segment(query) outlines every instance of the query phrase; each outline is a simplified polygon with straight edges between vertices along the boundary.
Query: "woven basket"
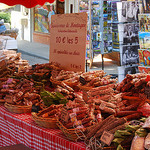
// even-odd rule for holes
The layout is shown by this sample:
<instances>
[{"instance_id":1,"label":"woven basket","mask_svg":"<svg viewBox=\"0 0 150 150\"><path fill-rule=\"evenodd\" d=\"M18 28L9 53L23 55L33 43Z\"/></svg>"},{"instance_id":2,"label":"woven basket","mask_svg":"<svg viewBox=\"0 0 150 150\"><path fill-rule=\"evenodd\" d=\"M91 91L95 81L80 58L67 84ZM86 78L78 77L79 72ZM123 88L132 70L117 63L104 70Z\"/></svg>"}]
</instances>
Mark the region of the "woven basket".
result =
<instances>
[{"instance_id":1,"label":"woven basket","mask_svg":"<svg viewBox=\"0 0 150 150\"><path fill-rule=\"evenodd\" d=\"M8 110L9 111L15 113L21 114L22 113L31 113L32 106L31 105L29 106L24 106L16 105L8 104L6 101L4 105Z\"/></svg>"},{"instance_id":2,"label":"woven basket","mask_svg":"<svg viewBox=\"0 0 150 150\"><path fill-rule=\"evenodd\" d=\"M64 126L63 125L58 119L57 121L57 125L59 128L65 135L69 140L76 142L80 139L81 140L79 137L83 137L84 139L83 135L84 130L85 132L85 128L81 129L76 129L78 128L74 129L68 129Z\"/></svg>"},{"instance_id":3,"label":"woven basket","mask_svg":"<svg viewBox=\"0 0 150 150\"><path fill-rule=\"evenodd\" d=\"M108 147L104 147L103 150L116 150L116 147L114 146L110 146ZM128 146L123 146L123 148L127 149L125 150L130 150L130 145L126 145Z\"/></svg>"},{"instance_id":4,"label":"woven basket","mask_svg":"<svg viewBox=\"0 0 150 150\"><path fill-rule=\"evenodd\" d=\"M47 118L39 117L38 118L37 113L33 112L31 113L32 117L32 118L36 123L37 124L40 126L47 128L56 129L58 129L58 126L56 124L57 120L54 118Z\"/></svg>"},{"instance_id":5,"label":"woven basket","mask_svg":"<svg viewBox=\"0 0 150 150\"><path fill-rule=\"evenodd\" d=\"M0 99L0 105L4 105L5 101L4 99Z\"/></svg>"}]
</instances>

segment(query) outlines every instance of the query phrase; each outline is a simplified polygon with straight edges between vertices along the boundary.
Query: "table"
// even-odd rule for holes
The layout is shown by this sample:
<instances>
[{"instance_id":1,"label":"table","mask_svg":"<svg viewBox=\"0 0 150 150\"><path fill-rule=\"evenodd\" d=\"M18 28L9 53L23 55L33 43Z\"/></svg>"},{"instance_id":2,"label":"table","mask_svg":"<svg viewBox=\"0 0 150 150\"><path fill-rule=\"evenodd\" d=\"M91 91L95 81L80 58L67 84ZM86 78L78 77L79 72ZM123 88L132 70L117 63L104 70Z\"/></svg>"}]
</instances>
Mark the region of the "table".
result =
<instances>
[{"instance_id":1,"label":"table","mask_svg":"<svg viewBox=\"0 0 150 150\"><path fill-rule=\"evenodd\" d=\"M0 106L0 147L3 146L7 146L21 143L33 149L34 150L85 150L86 148L85 144L82 142L72 142L66 139L61 130L55 129L57 130L52 129L48 129L37 126L31 117L31 114L15 114L7 111L5 107L4 106Z\"/></svg>"}]
</instances>

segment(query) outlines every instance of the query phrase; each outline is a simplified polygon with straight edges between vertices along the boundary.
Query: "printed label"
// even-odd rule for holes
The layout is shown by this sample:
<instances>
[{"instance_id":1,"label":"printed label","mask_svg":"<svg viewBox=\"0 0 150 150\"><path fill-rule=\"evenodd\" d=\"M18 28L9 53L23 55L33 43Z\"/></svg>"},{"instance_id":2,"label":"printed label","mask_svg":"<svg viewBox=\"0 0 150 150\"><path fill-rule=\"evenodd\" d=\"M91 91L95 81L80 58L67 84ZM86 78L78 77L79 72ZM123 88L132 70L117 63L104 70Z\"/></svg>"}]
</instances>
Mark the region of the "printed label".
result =
<instances>
[{"instance_id":1,"label":"printed label","mask_svg":"<svg viewBox=\"0 0 150 150\"><path fill-rule=\"evenodd\" d=\"M100 104L99 108L102 110L105 110L103 109L107 106L106 105L104 102Z\"/></svg>"},{"instance_id":2,"label":"printed label","mask_svg":"<svg viewBox=\"0 0 150 150\"><path fill-rule=\"evenodd\" d=\"M76 113L70 113L69 115L71 119L71 122L73 122L77 121L76 117Z\"/></svg>"},{"instance_id":3,"label":"printed label","mask_svg":"<svg viewBox=\"0 0 150 150\"><path fill-rule=\"evenodd\" d=\"M61 120L65 122L66 123L67 123L69 119L69 115L66 109L63 108L61 112Z\"/></svg>"},{"instance_id":4,"label":"printed label","mask_svg":"<svg viewBox=\"0 0 150 150\"><path fill-rule=\"evenodd\" d=\"M73 111L75 113L79 111L79 106L78 108L74 108Z\"/></svg>"},{"instance_id":5,"label":"printed label","mask_svg":"<svg viewBox=\"0 0 150 150\"><path fill-rule=\"evenodd\" d=\"M82 125L82 121L80 119L79 121L75 121L74 124L76 126L81 126Z\"/></svg>"},{"instance_id":6,"label":"printed label","mask_svg":"<svg viewBox=\"0 0 150 150\"><path fill-rule=\"evenodd\" d=\"M114 135L108 132L109 131L104 131L100 139L101 141L109 146L114 138Z\"/></svg>"}]
</instances>

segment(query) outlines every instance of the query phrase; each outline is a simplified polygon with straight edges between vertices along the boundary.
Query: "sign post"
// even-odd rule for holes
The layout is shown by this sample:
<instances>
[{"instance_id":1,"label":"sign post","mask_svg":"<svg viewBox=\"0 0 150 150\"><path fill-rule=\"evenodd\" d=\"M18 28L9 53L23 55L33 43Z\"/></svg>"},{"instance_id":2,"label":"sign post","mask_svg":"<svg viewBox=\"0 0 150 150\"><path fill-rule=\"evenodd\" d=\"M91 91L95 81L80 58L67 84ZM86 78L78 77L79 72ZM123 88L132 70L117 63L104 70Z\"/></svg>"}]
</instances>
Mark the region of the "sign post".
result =
<instances>
[{"instance_id":1,"label":"sign post","mask_svg":"<svg viewBox=\"0 0 150 150\"><path fill-rule=\"evenodd\" d=\"M85 60L86 48L87 28L87 13L83 12L85 13L62 14L60 15L52 15L51 22L50 43L50 52L49 61L51 62L55 62L61 65L65 70L80 71L85 71Z\"/></svg>"}]
</instances>

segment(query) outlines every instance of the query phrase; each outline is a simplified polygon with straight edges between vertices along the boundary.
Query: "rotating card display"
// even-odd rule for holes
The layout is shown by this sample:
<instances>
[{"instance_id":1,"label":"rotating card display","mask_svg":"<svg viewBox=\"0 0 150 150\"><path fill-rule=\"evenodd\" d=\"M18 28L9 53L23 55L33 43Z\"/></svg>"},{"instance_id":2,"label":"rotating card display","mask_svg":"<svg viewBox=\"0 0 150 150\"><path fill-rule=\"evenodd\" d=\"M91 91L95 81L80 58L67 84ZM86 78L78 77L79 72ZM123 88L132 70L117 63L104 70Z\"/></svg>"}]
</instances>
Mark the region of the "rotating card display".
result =
<instances>
[{"instance_id":1,"label":"rotating card display","mask_svg":"<svg viewBox=\"0 0 150 150\"><path fill-rule=\"evenodd\" d=\"M149 0L142 0L143 12L143 13L138 15L139 21L139 41L140 49L138 49L139 59L139 64L138 69L139 67L139 72L146 73L150 73L150 13L149 15L150 11L150 10L149 6L150 2Z\"/></svg>"}]
</instances>

